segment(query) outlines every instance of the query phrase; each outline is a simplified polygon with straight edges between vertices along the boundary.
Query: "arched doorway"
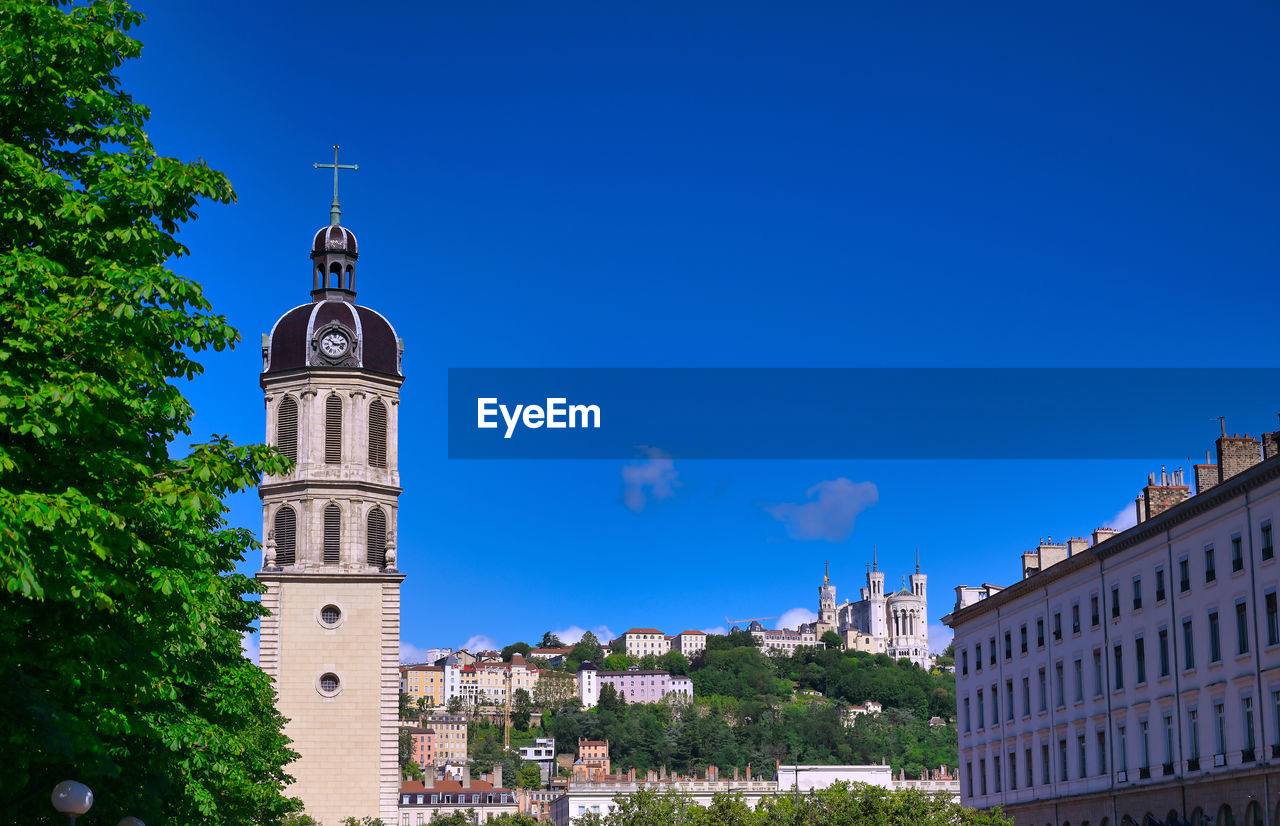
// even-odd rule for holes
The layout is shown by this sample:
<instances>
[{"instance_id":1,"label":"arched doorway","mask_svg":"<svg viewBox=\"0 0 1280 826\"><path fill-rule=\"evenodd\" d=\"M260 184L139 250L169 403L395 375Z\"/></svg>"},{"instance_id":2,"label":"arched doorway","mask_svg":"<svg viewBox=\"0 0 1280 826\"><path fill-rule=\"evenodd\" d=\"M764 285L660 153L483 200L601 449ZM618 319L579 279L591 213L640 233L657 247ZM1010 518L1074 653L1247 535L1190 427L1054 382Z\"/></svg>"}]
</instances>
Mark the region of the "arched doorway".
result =
<instances>
[{"instance_id":1,"label":"arched doorway","mask_svg":"<svg viewBox=\"0 0 1280 826\"><path fill-rule=\"evenodd\" d=\"M1246 808L1244 814L1244 822L1245 826L1263 826L1263 819L1261 807L1256 800L1250 802Z\"/></svg>"},{"instance_id":2,"label":"arched doorway","mask_svg":"<svg viewBox=\"0 0 1280 826\"><path fill-rule=\"evenodd\" d=\"M1204 822L1204 813L1202 809L1197 807L1192 811L1189 822L1192 826L1203 826Z\"/></svg>"},{"instance_id":3,"label":"arched doorway","mask_svg":"<svg viewBox=\"0 0 1280 826\"><path fill-rule=\"evenodd\" d=\"M1235 822L1231 808L1228 804L1223 804L1218 811L1214 826L1235 826Z\"/></svg>"},{"instance_id":4,"label":"arched doorway","mask_svg":"<svg viewBox=\"0 0 1280 826\"><path fill-rule=\"evenodd\" d=\"M1177 810L1171 810L1166 814L1165 825L1169 826L1178 822L1179 816Z\"/></svg>"}]
</instances>

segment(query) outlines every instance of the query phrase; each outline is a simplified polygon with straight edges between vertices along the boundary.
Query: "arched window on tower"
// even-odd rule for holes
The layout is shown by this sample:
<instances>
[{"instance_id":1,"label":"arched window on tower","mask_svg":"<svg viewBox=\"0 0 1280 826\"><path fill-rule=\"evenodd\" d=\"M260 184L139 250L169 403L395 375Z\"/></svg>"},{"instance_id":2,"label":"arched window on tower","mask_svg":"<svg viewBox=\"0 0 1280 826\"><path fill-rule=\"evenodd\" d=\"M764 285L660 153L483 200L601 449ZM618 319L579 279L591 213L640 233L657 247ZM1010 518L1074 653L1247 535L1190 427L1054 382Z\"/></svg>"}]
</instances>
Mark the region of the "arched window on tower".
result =
<instances>
[{"instance_id":1,"label":"arched window on tower","mask_svg":"<svg viewBox=\"0 0 1280 826\"><path fill-rule=\"evenodd\" d=\"M341 511L338 505L330 504L324 508L323 553L323 564L330 565L339 564L340 560L341 525Z\"/></svg>"},{"instance_id":2,"label":"arched window on tower","mask_svg":"<svg viewBox=\"0 0 1280 826\"><path fill-rule=\"evenodd\" d=\"M277 414L277 421L276 446L281 454L296 462L297 458L298 414L298 405L296 399L288 395L283 398L278 407Z\"/></svg>"},{"instance_id":3,"label":"arched window on tower","mask_svg":"<svg viewBox=\"0 0 1280 826\"><path fill-rule=\"evenodd\" d=\"M375 399L371 404L369 410L369 449L368 462L370 466L378 468L387 468L387 409L384 403L379 399Z\"/></svg>"},{"instance_id":4,"label":"arched window on tower","mask_svg":"<svg viewBox=\"0 0 1280 826\"><path fill-rule=\"evenodd\" d=\"M273 523L276 547L276 564L281 565L293 565L296 561L296 514L290 506L283 506L276 511Z\"/></svg>"},{"instance_id":5,"label":"arched window on tower","mask_svg":"<svg viewBox=\"0 0 1280 826\"><path fill-rule=\"evenodd\" d=\"M342 267L340 263L335 262L330 265L329 276L326 280L327 282L326 286L339 289L343 288L342 279Z\"/></svg>"},{"instance_id":6,"label":"arched window on tower","mask_svg":"<svg viewBox=\"0 0 1280 826\"><path fill-rule=\"evenodd\" d=\"M374 507L368 515L367 534L367 564L380 568L385 567L386 561L386 547L387 525L386 515L380 507Z\"/></svg>"},{"instance_id":7,"label":"arched window on tower","mask_svg":"<svg viewBox=\"0 0 1280 826\"><path fill-rule=\"evenodd\" d=\"M342 459L342 400L336 395L331 395L326 399L325 442L325 463L340 463Z\"/></svg>"}]
</instances>

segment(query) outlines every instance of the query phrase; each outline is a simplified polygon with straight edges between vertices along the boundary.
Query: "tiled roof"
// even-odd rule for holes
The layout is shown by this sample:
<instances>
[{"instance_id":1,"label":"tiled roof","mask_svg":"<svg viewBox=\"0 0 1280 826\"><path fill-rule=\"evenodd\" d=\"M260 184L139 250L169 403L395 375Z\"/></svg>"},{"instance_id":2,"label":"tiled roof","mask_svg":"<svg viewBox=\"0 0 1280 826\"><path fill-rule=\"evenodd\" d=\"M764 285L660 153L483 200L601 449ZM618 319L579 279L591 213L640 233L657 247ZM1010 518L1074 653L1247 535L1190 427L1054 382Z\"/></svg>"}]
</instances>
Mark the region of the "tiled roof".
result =
<instances>
[{"instance_id":1,"label":"tiled roof","mask_svg":"<svg viewBox=\"0 0 1280 826\"><path fill-rule=\"evenodd\" d=\"M661 630L650 628L631 628L623 634L625 635L645 633L658 634L662 634Z\"/></svg>"},{"instance_id":2,"label":"tiled roof","mask_svg":"<svg viewBox=\"0 0 1280 826\"><path fill-rule=\"evenodd\" d=\"M702 636L706 636L706 632L701 631L697 630L686 630L681 632L678 636L695 635Z\"/></svg>"},{"instance_id":3,"label":"tiled roof","mask_svg":"<svg viewBox=\"0 0 1280 826\"><path fill-rule=\"evenodd\" d=\"M432 787L426 787L422 781L403 781L400 788L400 794L428 794L486 792L491 791L513 793L510 789L499 787L495 788L490 782L482 780L471 780L469 788L463 789L461 781L453 780L436 780Z\"/></svg>"}]
</instances>

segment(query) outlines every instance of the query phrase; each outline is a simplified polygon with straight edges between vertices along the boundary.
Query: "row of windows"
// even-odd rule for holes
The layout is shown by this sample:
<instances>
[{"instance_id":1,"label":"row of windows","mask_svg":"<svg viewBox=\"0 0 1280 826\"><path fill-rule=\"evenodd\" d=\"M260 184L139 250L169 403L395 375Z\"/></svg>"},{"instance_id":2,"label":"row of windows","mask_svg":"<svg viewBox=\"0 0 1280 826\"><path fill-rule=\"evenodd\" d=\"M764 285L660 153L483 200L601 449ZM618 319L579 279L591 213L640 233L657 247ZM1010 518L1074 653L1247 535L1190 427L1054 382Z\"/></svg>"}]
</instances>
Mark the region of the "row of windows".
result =
<instances>
[{"instance_id":1,"label":"row of windows","mask_svg":"<svg viewBox=\"0 0 1280 826\"><path fill-rule=\"evenodd\" d=\"M1133 671L1126 671L1125 643L1116 641L1112 647L1111 689L1118 692L1125 688L1127 675L1132 674L1137 686L1148 682L1148 662L1145 636L1138 635L1132 641ZM1234 650L1237 657L1250 653L1248 603L1241 598L1234 606ZM1265 594L1267 646L1280 644L1280 608L1275 590ZM1211 609L1207 615L1208 643L1208 663L1222 662L1221 625L1219 610ZM1185 617L1182 622L1182 671L1196 669L1196 649L1193 617ZM1170 648L1169 629L1161 627L1157 632L1156 645L1158 677L1169 677L1174 659ZM1106 679L1102 648L1092 650L1093 696L1103 696ZM1065 662L1060 660L1054 663L1056 708L1065 708L1068 697ZM1073 660L1074 702L1083 702L1085 698L1084 662L1082 656ZM1043 667L1038 670L1038 711L1046 712L1049 696L1046 671ZM1015 680L1007 679L1005 686L1006 721L1015 720ZM1024 718L1032 715L1030 676L1022 676L1021 681L1021 703ZM992 683L989 694L992 726L999 722L999 694L997 685ZM987 726L983 689L976 689L977 729ZM962 724L965 731L971 731L972 707L970 696L962 699Z\"/></svg>"},{"instance_id":2,"label":"row of windows","mask_svg":"<svg viewBox=\"0 0 1280 826\"><path fill-rule=\"evenodd\" d=\"M387 468L387 440L388 418L386 405L378 398L369 405L368 416L368 465L377 468ZM296 462L298 450L298 404L296 398L287 395L280 402L277 413L277 431L276 445L281 454ZM343 401L337 394L331 394L325 400L325 462L329 464L341 464L342 456Z\"/></svg>"},{"instance_id":3,"label":"row of windows","mask_svg":"<svg viewBox=\"0 0 1280 826\"><path fill-rule=\"evenodd\" d=\"M1205 565L1204 571L1205 583L1216 582L1216 552L1213 544L1204 548ZM1272 523L1267 521L1261 524L1263 561L1274 558ZM1158 605L1167 599L1164 568L1156 568L1154 574L1154 600ZM1231 537L1232 571L1243 571L1242 539L1238 533ZM1142 611L1144 594L1142 576L1134 576L1131 583L1132 591L1131 602L1133 611ZM1189 557L1179 559L1179 587L1181 592L1187 592L1191 589ZM1114 621L1121 618L1121 591L1119 585L1113 585L1110 592L1110 616ZM1090 628L1099 628L1101 619L1099 595L1093 593L1090 597ZM1077 602L1071 606L1071 626L1073 635L1082 631L1080 606ZM1012 631L1006 631L1003 640L1003 654L1006 661L1012 660L1014 653L1014 641ZM1022 624L1019 629L1018 652L1025 655L1029 649L1028 624ZM1056 612L1052 616L1054 641L1061 641L1063 637L1062 613ZM1045 647L1045 623L1043 618L1036 618L1036 647ZM974 669L979 672L983 670L983 646L979 643L974 646ZM988 640L989 665L994 667L997 662L997 642L995 636ZM961 676L968 676L970 662L969 651L964 649L961 653Z\"/></svg>"},{"instance_id":4,"label":"row of windows","mask_svg":"<svg viewBox=\"0 0 1280 826\"><path fill-rule=\"evenodd\" d=\"M296 563L297 514L291 506L285 505L276 511L273 522L273 529L276 546L276 563L280 565L291 565ZM368 564L381 568L386 565L387 518L383 509L375 506L368 514L366 525L366 559ZM341 509L334 503L324 508L324 522L322 556L323 564L336 564L340 563Z\"/></svg>"},{"instance_id":5,"label":"row of windows","mask_svg":"<svg viewBox=\"0 0 1280 826\"><path fill-rule=\"evenodd\" d=\"M1158 721L1158 730L1152 731L1150 719L1139 720L1132 744L1128 725L1116 725L1115 772L1126 772L1136 768L1137 780L1153 777L1153 757L1158 753L1161 758L1155 777L1173 776L1175 771L1178 728L1173 713L1164 713ZM1034 750L1029 744L1023 748L1020 773L1018 749L1011 749L1004 755L991 755L991 788L988 787L987 757L979 757L977 775L972 760L966 761L968 796L1002 792L1006 784L1010 791L1017 790L1020 782L1026 787L1049 784L1051 780L1050 743L1040 740L1038 763L1033 763ZM1241 726L1238 737L1228 724L1229 710L1224 702L1213 702L1209 721L1214 750L1214 766L1225 765L1228 749L1239 748L1241 765L1257 762L1254 701L1250 695L1241 698ZM1093 755L1091 759L1087 733L1082 730L1075 731L1073 744L1067 736L1057 738L1057 776L1061 782L1108 774L1107 731L1098 727L1093 732ZM1200 771L1202 737L1199 707L1189 707L1185 719L1187 771ZM1280 689L1270 694L1274 710L1276 743L1280 743ZM1131 767L1128 763L1131 746L1137 749L1138 765Z\"/></svg>"}]
</instances>

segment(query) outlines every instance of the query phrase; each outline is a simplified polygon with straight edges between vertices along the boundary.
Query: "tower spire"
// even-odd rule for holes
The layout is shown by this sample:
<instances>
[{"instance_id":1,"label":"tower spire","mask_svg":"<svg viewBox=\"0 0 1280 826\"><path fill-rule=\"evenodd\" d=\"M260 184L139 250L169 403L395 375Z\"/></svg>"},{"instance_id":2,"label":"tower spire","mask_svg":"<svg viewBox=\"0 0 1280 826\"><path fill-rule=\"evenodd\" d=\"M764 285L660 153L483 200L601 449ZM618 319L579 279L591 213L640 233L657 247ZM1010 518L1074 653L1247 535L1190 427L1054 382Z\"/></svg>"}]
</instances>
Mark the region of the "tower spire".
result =
<instances>
[{"instance_id":1,"label":"tower spire","mask_svg":"<svg viewBox=\"0 0 1280 826\"><path fill-rule=\"evenodd\" d=\"M824 585L830 585L829 574L829 562L824 560Z\"/></svg>"},{"instance_id":2,"label":"tower spire","mask_svg":"<svg viewBox=\"0 0 1280 826\"><path fill-rule=\"evenodd\" d=\"M334 192L330 212L331 226L340 226L341 211L339 204L339 170L346 169L356 171L359 167L355 164L340 164L338 159L340 146L336 144L332 147L334 151L334 162L330 164L315 163L312 168L332 168L334 172Z\"/></svg>"},{"instance_id":3,"label":"tower spire","mask_svg":"<svg viewBox=\"0 0 1280 826\"><path fill-rule=\"evenodd\" d=\"M873 553L872 570L873 572L878 570L877 565L877 559L876 554L877 552L875 543L873 544Z\"/></svg>"},{"instance_id":4,"label":"tower spire","mask_svg":"<svg viewBox=\"0 0 1280 826\"><path fill-rule=\"evenodd\" d=\"M920 574L920 565L919 548L920 547L916 546L916 562L915 566L916 570L916 574Z\"/></svg>"}]
</instances>

